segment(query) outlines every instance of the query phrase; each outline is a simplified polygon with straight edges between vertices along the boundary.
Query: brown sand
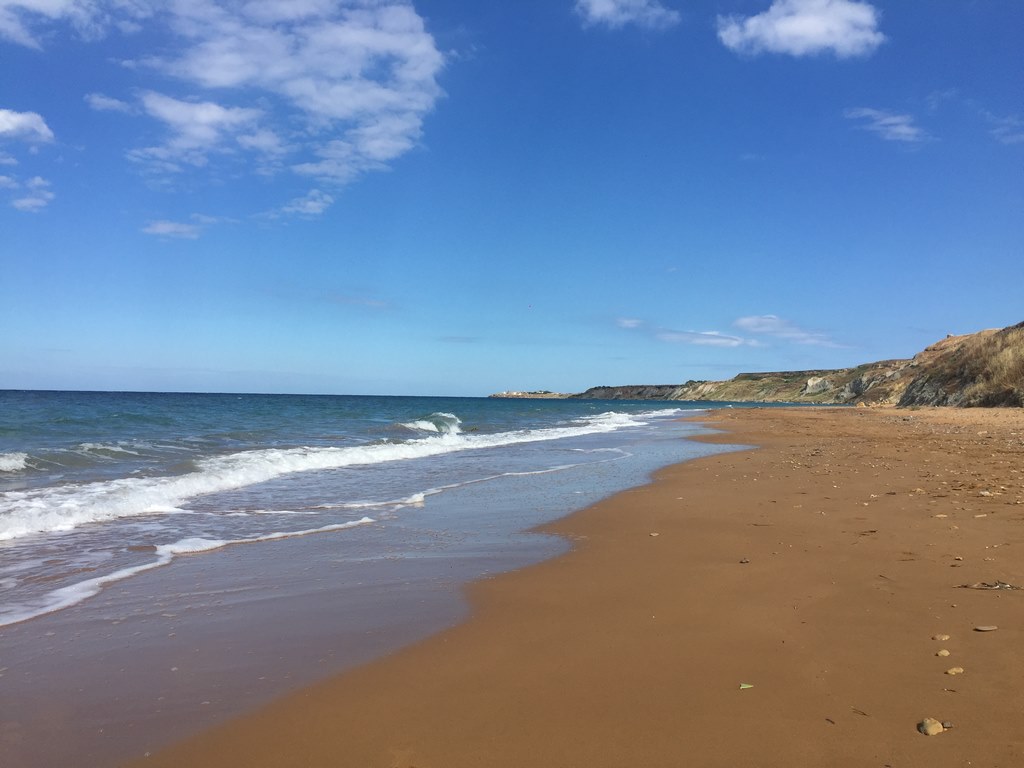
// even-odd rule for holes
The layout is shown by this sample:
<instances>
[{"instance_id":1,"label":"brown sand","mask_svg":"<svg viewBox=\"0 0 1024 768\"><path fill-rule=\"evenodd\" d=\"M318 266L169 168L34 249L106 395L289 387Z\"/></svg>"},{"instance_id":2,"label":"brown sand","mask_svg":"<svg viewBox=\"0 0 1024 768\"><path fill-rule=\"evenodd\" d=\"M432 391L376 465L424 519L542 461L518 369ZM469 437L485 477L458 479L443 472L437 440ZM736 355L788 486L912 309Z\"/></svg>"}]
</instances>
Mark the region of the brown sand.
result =
<instances>
[{"instance_id":1,"label":"brown sand","mask_svg":"<svg viewBox=\"0 0 1024 768\"><path fill-rule=\"evenodd\" d=\"M716 412L709 418L730 432L720 440L764 446L760 450L714 456L663 470L651 485L628 491L547 528L579 541L570 555L474 584L468 590L476 611L472 620L406 650L296 694L141 762L145 766L323 766L447 768L505 766L1024 766L1024 591L956 588L981 582L1024 585L1024 410L976 410L772 409ZM915 728L927 716L952 723L952 729L930 737ZM997 625L996 632L974 632L978 625Z\"/></svg>"}]
</instances>

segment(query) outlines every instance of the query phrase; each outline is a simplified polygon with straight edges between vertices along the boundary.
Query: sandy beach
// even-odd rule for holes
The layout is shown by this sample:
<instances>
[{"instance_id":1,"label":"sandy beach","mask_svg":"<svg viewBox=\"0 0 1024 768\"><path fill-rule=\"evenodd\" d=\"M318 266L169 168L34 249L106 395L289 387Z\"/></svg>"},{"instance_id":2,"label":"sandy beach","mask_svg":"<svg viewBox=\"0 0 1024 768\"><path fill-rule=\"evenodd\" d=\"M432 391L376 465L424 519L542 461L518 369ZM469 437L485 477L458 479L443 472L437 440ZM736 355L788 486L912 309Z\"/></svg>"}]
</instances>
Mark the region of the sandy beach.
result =
<instances>
[{"instance_id":1,"label":"sandy beach","mask_svg":"<svg viewBox=\"0 0 1024 768\"><path fill-rule=\"evenodd\" d=\"M701 418L724 432L710 439L760 448L713 456L661 470L652 483L615 496L544 529L574 541L570 554L470 585L470 620L383 659L301 691L137 763L146 766L331 766L445 768L492 766L1018 766L1024 763L1024 591L1008 588L1024 585L1024 410L848 409L723 410ZM932 737L918 732L918 724L929 716L952 727Z\"/></svg>"}]
</instances>

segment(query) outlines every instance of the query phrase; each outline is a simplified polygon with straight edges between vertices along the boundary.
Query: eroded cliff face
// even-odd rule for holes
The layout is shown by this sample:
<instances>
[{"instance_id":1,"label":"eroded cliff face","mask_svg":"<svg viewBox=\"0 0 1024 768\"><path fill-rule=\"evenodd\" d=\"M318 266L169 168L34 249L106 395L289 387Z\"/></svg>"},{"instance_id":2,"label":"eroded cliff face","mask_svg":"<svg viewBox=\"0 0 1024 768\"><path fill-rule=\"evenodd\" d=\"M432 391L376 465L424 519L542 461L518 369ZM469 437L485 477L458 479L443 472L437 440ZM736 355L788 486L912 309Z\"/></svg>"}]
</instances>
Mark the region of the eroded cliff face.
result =
<instances>
[{"instance_id":1,"label":"eroded cliff face","mask_svg":"<svg viewBox=\"0 0 1024 768\"><path fill-rule=\"evenodd\" d=\"M928 405L1024 407L1024 323L999 330L987 330L972 334L948 337L928 347L910 359L888 360L842 369L741 374L727 381L690 381L680 385L639 385L595 387L570 397L599 399L668 400L745 402L776 402L920 406Z\"/></svg>"}]
</instances>

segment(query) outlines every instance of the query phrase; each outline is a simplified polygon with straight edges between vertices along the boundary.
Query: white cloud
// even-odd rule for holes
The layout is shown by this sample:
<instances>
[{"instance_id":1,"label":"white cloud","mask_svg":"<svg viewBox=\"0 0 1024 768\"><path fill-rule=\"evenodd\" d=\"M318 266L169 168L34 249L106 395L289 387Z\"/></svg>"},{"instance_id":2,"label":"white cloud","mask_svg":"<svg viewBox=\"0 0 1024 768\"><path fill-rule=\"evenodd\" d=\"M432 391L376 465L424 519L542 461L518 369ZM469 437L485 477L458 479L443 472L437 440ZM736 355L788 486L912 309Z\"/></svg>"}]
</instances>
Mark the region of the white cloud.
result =
<instances>
[{"instance_id":1,"label":"white cloud","mask_svg":"<svg viewBox=\"0 0 1024 768\"><path fill-rule=\"evenodd\" d=\"M18 182L14 179L10 177L0 175L0 189L15 189L20 186Z\"/></svg>"},{"instance_id":2,"label":"white cloud","mask_svg":"<svg viewBox=\"0 0 1024 768\"><path fill-rule=\"evenodd\" d=\"M893 113L888 111L871 108L855 108L845 110L844 116L853 120L861 120L863 128L875 133L886 141L919 142L926 140L928 136L924 130L914 124L914 119L911 115Z\"/></svg>"},{"instance_id":3,"label":"white cloud","mask_svg":"<svg viewBox=\"0 0 1024 768\"><path fill-rule=\"evenodd\" d=\"M649 326L645 321L635 318L618 318L615 322L619 328L634 330L663 342L704 346L724 347L759 346L757 341L715 331L700 331L668 329Z\"/></svg>"},{"instance_id":4,"label":"white cloud","mask_svg":"<svg viewBox=\"0 0 1024 768\"><path fill-rule=\"evenodd\" d=\"M25 182L24 187L26 191L24 196L14 199L10 204L18 210L35 213L46 207L55 198L55 194L49 189L50 182L38 176Z\"/></svg>"},{"instance_id":5,"label":"white cloud","mask_svg":"<svg viewBox=\"0 0 1024 768\"><path fill-rule=\"evenodd\" d=\"M839 346L826 335L818 332L807 331L775 315L764 315L740 317L732 324L737 328L748 333L768 336L799 344L832 347Z\"/></svg>"},{"instance_id":6,"label":"white cloud","mask_svg":"<svg viewBox=\"0 0 1024 768\"><path fill-rule=\"evenodd\" d=\"M0 37L25 46L35 48L41 47L39 41L29 28L41 18L45 20L68 19L79 26L89 26L91 17L91 4L80 0L0 0Z\"/></svg>"},{"instance_id":7,"label":"white cloud","mask_svg":"<svg viewBox=\"0 0 1024 768\"><path fill-rule=\"evenodd\" d=\"M34 112L18 112L6 109L0 109L0 138L19 139L34 142L51 142L54 138L54 134L40 115Z\"/></svg>"},{"instance_id":8,"label":"white cloud","mask_svg":"<svg viewBox=\"0 0 1024 768\"><path fill-rule=\"evenodd\" d=\"M177 171L182 169L182 163L200 167L206 163L208 154L214 151L224 151L226 140L244 130L250 129L262 113L256 109L237 107L225 107L210 101L199 102L183 101L155 92L147 92L142 95L143 108L147 114L163 122L170 132L169 138L164 144L130 151L129 157L135 160L151 162L163 170Z\"/></svg>"},{"instance_id":9,"label":"white cloud","mask_svg":"<svg viewBox=\"0 0 1024 768\"><path fill-rule=\"evenodd\" d=\"M766 52L803 56L830 51L841 58L871 54L886 38L878 29L879 13L871 4L854 0L774 0L769 9L759 14L745 18L738 16L718 17L718 37L729 48L740 53L755 54Z\"/></svg>"},{"instance_id":10,"label":"white cloud","mask_svg":"<svg viewBox=\"0 0 1024 768\"><path fill-rule=\"evenodd\" d=\"M1014 116L1001 117L985 112L985 116L993 126L990 131L991 135L999 142L1007 145L1024 143L1024 121Z\"/></svg>"},{"instance_id":11,"label":"white cloud","mask_svg":"<svg viewBox=\"0 0 1024 768\"><path fill-rule=\"evenodd\" d=\"M128 150L127 156L152 171L170 173L208 165L213 157L256 157L248 166L253 173L269 174L287 171L314 177L322 184L345 184L366 172L380 169L420 144L424 119L443 94L437 80L445 60L410 0L0 0L0 37L41 48L53 27L72 25L86 37L96 37L113 28L129 33L146 28L166 41L153 56L121 62L143 80L141 95L128 99L117 94L91 93L84 98L92 109L156 118L168 129L165 139ZM145 88L146 75L160 77L160 86Z\"/></svg>"},{"instance_id":12,"label":"white cloud","mask_svg":"<svg viewBox=\"0 0 1024 768\"><path fill-rule=\"evenodd\" d=\"M728 335L715 331L708 331L700 332L690 331L660 330L654 336L660 340L673 343L681 343L701 346L734 347L751 344L750 341L737 336Z\"/></svg>"},{"instance_id":13,"label":"white cloud","mask_svg":"<svg viewBox=\"0 0 1024 768\"><path fill-rule=\"evenodd\" d=\"M98 93L89 93L84 98L89 107L96 111L110 111L131 114L134 110L132 106L126 102Z\"/></svg>"},{"instance_id":14,"label":"white cloud","mask_svg":"<svg viewBox=\"0 0 1024 768\"><path fill-rule=\"evenodd\" d=\"M0 166L6 165L7 166L13 166L18 164L17 160L6 153L0 152Z\"/></svg>"},{"instance_id":15,"label":"white cloud","mask_svg":"<svg viewBox=\"0 0 1024 768\"><path fill-rule=\"evenodd\" d=\"M281 156L293 154L292 170L327 182L346 183L367 170L374 170L414 148L420 139L423 120L442 93L436 80L444 60L411 4L405 0L326 2L322 0L260 0L241 5L183 0L175 5L170 24L184 44L177 54L146 59L142 64L193 86L225 94L224 102L253 93L268 105L258 125L237 139L242 148Z\"/></svg>"},{"instance_id":16,"label":"white cloud","mask_svg":"<svg viewBox=\"0 0 1024 768\"><path fill-rule=\"evenodd\" d=\"M38 31L55 22L69 22L83 39L90 40L100 38L109 27L113 26L124 31L136 31L139 27L138 21L151 15L158 4L158 0L0 0L0 37L31 48L40 49L46 36Z\"/></svg>"},{"instance_id":17,"label":"white cloud","mask_svg":"<svg viewBox=\"0 0 1024 768\"><path fill-rule=\"evenodd\" d=\"M282 208L282 212L288 214L295 214L305 216L313 216L320 215L333 204L334 200L332 196L317 189L313 189L304 196L299 198L295 198Z\"/></svg>"},{"instance_id":18,"label":"white cloud","mask_svg":"<svg viewBox=\"0 0 1024 768\"><path fill-rule=\"evenodd\" d=\"M652 29L665 29L678 24L681 18L679 12L665 7L659 0L577 0L575 8L587 24L596 25L604 24L611 28L619 28L629 24L633 24Z\"/></svg>"},{"instance_id":19,"label":"white cloud","mask_svg":"<svg viewBox=\"0 0 1024 768\"><path fill-rule=\"evenodd\" d=\"M197 239L201 233L201 229L198 225L193 224L163 220L158 220L151 222L141 230L145 233L169 238L186 239Z\"/></svg>"}]
</instances>

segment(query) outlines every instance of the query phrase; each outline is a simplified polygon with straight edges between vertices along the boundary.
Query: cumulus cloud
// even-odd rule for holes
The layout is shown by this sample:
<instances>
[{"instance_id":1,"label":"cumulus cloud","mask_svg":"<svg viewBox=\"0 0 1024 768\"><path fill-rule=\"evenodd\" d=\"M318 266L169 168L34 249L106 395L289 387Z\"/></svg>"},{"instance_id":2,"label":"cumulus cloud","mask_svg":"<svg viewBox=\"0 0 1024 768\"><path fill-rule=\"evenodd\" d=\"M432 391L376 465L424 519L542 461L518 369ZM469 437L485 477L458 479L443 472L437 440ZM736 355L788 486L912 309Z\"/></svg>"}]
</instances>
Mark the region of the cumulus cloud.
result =
<instances>
[{"instance_id":1,"label":"cumulus cloud","mask_svg":"<svg viewBox=\"0 0 1024 768\"><path fill-rule=\"evenodd\" d=\"M20 211L34 213L38 212L49 205L56 196L50 189L50 182L37 176L30 179L22 185L15 183L15 187L23 191L21 196L12 200L11 205L16 209Z\"/></svg>"},{"instance_id":2,"label":"cumulus cloud","mask_svg":"<svg viewBox=\"0 0 1024 768\"><path fill-rule=\"evenodd\" d=\"M723 44L734 51L745 54L780 53L796 56L812 55L830 51L839 58L869 55L886 39L878 29L879 13L871 4L854 0L774 0L768 10L750 17L732 16L718 16L718 37Z\"/></svg>"},{"instance_id":3,"label":"cumulus cloud","mask_svg":"<svg viewBox=\"0 0 1024 768\"><path fill-rule=\"evenodd\" d=\"M184 239L197 239L201 233L201 229L198 225L194 224L164 220L157 220L151 222L142 228L142 232L149 234L167 238Z\"/></svg>"},{"instance_id":4,"label":"cumulus cloud","mask_svg":"<svg viewBox=\"0 0 1024 768\"><path fill-rule=\"evenodd\" d=\"M784 319L772 314L740 317L733 323L734 327L751 334L767 336L799 344L832 347L840 346L823 333L805 330Z\"/></svg>"},{"instance_id":5,"label":"cumulus cloud","mask_svg":"<svg viewBox=\"0 0 1024 768\"><path fill-rule=\"evenodd\" d=\"M849 119L861 121L861 127L874 133L886 141L919 142L926 140L928 136L924 130L915 125L913 116L905 114L899 114L889 111L863 107L861 108L847 109L843 115Z\"/></svg>"},{"instance_id":6,"label":"cumulus cloud","mask_svg":"<svg viewBox=\"0 0 1024 768\"><path fill-rule=\"evenodd\" d=\"M679 12L665 7L659 0L577 0L575 9L587 25L605 25L613 29L632 24L651 29L665 29L678 24L681 18Z\"/></svg>"},{"instance_id":7,"label":"cumulus cloud","mask_svg":"<svg viewBox=\"0 0 1024 768\"><path fill-rule=\"evenodd\" d=\"M422 19L406 0L328 2L321 0L262 0L248 3L184 2L176 4L169 24L184 45L175 54L145 59L140 64L199 88L231 96L258 94L270 105L254 130L238 138L241 148L297 156L289 165L294 171L333 183L346 183L365 171L378 169L418 145L424 119L442 93L436 79L445 63Z\"/></svg>"},{"instance_id":8,"label":"cumulus cloud","mask_svg":"<svg viewBox=\"0 0 1024 768\"><path fill-rule=\"evenodd\" d=\"M32 142L50 142L54 140L54 134L40 115L34 112L21 112L5 109L0 109L0 138L25 140Z\"/></svg>"},{"instance_id":9,"label":"cumulus cloud","mask_svg":"<svg viewBox=\"0 0 1024 768\"><path fill-rule=\"evenodd\" d=\"M643 321L635 318L619 318L615 321L618 327L626 329L635 329L643 326Z\"/></svg>"},{"instance_id":10,"label":"cumulus cloud","mask_svg":"<svg viewBox=\"0 0 1024 768\"><path fill-rule=\"evenodd\" d=\"M166 129L161 140L128 150L128 157L153 172L170 173L207 166L213 158L244 160L252 171L264 174L290 172L315 178L322 185L346 184L364 173L382 168L420 144L424 119L442 95L438 81L445 59L409 0L49 0L0 0L0 37L41 48L51 27L72 25L89 38L115 28L127 33L145 28L162 35L166 43L154 54L121 62L142 77L155 76L161 83L129 98L93 92L84 98L92 109L154 119ZM22 136L46 141L49 130L39 116L34 134L22 118L18 129ZM15 113L2 112L8 123Z\"/></svg>"}]
</instances>

